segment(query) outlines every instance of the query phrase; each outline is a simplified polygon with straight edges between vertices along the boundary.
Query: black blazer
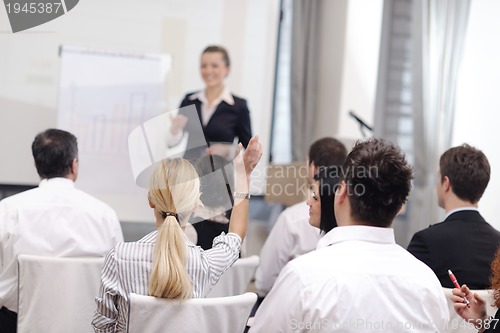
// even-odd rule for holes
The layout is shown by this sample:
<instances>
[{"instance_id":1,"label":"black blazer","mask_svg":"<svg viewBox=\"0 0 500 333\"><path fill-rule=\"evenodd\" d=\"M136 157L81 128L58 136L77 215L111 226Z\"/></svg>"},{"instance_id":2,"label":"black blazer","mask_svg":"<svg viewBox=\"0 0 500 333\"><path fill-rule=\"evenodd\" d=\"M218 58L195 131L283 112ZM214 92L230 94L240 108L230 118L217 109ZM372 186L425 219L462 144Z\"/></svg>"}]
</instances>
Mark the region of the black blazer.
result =
<instances>
[{"instance_id":1,"label":"black blazer","mask_svg":"<svg viewBox=\"0 0 500 333\"><path fill-rule=\"evenodd\" d=\"M194 118L181 109L179 114L183 114L188 117L188 123L186 124L185 131L189 132L188 142L187 146L190 151L186 152L185 158L198 157L206 147L196 147L195 141L200 142L200 137L195 137L196 133L195 129L201 126L207 146L212 142L233 143L236 136L246 149L252 135L250 118L246 100L233 95L234 105L231 105L224 101L217 106L215 111L209 120L206 126L203 127L201 113L201 101L198 99L191 100L190 96L197 92L193 92L186 95L181 103L180 107L191 105L195 105L199 119Z\"/></svg>"},{"instance_id":2,"label":"black blazer","mask_svg":"<svg viewBox=\"0 0 500 333\"><path fill-rule=\"evenodd\" d=\"M408 247L408 251L431 268L437 276L442 286L448 288L454 288L448 274L449 268L454 273L460 285L465 284L472 289L488 289L492 287L489 281L491 273L490 266L500 242L500 232L495 229L483 219L479 212L471 210L454 212L443 222L436 224L416 233L413 237Z\"/></svg>"},{"instance_id":3,"label":"black blazer","mask_svg":"<svg viewBox=\"0 0 500 333\"><path fill-rule=\"evenodd\" d=\"M229 229L229 223L221 223L209 220L204 220L199 222L192 224L197 232L197 244L195 245L201 246L204 250L208 250L212 248L214 238L218 237L223 232L227 234Z\"/></svg>"}]
</instances>

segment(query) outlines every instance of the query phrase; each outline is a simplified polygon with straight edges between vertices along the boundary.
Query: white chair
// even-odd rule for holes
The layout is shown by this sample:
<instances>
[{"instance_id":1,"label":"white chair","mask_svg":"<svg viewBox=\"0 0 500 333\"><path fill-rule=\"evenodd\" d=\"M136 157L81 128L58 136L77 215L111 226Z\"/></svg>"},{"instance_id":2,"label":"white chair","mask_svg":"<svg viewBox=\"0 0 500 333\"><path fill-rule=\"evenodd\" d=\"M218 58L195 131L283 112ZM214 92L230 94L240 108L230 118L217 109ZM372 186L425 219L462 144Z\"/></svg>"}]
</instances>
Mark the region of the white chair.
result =
<instances>
[{"instance_id":1,"label":"white chair","mask_svg":"<svg viewBox=\"0 0 500 333\"><path fill-rule=\"evenodd\" d=\"M100 276L105 258L59 258L28 255L18 255L19 277L19 300L17 333L24 333L38 332L65 333L69 332L76 333L93 332L91 321L96 308L94 299L98 293L100 285Z\"/></svg>"},{"instance_id":2,"label":"white chair","mask_svg":"<svg viewBox=\"0 0 500 333\"><path fill-rule=\"evenodd\" d=\"M247 293L237 296L217 298L195 298L181 301L134 294L132 292L129 297L128 333L163 333L178 332L201 333L209 332L226 333L240 333L244 331L248 317L257 297L255 293Z\"/></svg>"},{"instance_id":3,"label":"white chair","mask_svg":"<svg viewBox=\"0 0 500 333\"><path fill-rule=\"evenodd\" d=\"M444 331L450 333L452 332L457 333L477 333L477 329L459 316L454 309L453 304L450 298L452 295L452 288L443 288L444 295L446 297L450 315L450 320L448 325L448 329ZM488 316L494 316L498 308L491 306L494 302L493 295L493 290L472 290L472 292L476 293L482 298L486 299L487 309Z\"/></svg>"},{"instance_id":4,"label":"white chair","mask_svg":"<svg viewBox=\"0 0 500 333\"><path fill-rule=\"evenodd\" d=\"M259 263L259 256L255 255L252 256L238 259L221 277L217 283L207 295L208 298L219 297L225 297L239 295L245 293Z\"/></svg>"}]
</instances>

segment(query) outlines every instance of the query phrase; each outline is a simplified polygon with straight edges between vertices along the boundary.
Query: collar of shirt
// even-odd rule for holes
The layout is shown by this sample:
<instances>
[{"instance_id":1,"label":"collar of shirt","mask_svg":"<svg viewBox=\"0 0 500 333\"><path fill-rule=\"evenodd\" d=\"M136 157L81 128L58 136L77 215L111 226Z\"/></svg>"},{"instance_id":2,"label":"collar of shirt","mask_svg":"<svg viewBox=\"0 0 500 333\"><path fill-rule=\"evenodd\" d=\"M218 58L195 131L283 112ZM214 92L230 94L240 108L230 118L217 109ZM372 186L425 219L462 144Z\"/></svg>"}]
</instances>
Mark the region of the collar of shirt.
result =
<instances>
[{"instance_id":1,"label":"collar of shirt","mask_svg":"<svg viewBox=\"0 0 500 333\"><path fill-rule=\"evenodd\" d=\"M230 105L234 105L234 99L229 90L226 86L224 88L220 96L213 101L215 102L211 105L217 105L222 101L224 101ZM191 100L195 100L196 99L201 100L202 104L206 105L208 104L206 95L204 90L202 90L192 95L188 98Z\"/></svg>"},{"instance_id":2,"label":"collar of shirt","mask_svg":"<svg viewBox=\"0 0 500 333\"><path fill-rule=\"evenodd\" d=\"M203 90L190 97L201 100L201 119L203 126L207 126L218 105L223 101L224 101L230 105L234 105L234 101L233 97L229 91L225 86L220 96L215 99L209 107L208 100L205 94L205 90Z\"/></svg>"},{"instance_id":3,"label":"collar of shirt","mask_svg":"<svg viewBox=\"0 0 500 333\"><path fill-rule=\"evenodd\" d=\"M39 187L47 187L45 188L57 186L58 187L73 188L74 186L74 182L70 179L62 177L57 177L53 178L40 180Z\"/></svg>"},{"instance_id":4,"label":"collar of shirt","mask_svg":"<svg viewBox=\"0 0 500 333\"><path fill-rule=\"evenodd\" d=\"M461 211L478 211L478 209L477 207L467 206L465 207L460 207L452 210L447 213L445 217L445 221L451 214Z\"/></svg>"},{"instance_id":5,"label":"collar of shirt","mask_svg":"<svg viewBox=\"0 0 500 333\"><path fill-rule=\"evenodd\" d=\"M323 236L318 243L316 249L321 249L340 242L353 240L380 243L395 244L394 230L392 228L376 227L360 225L353 225L351 226L342 226L336 227Z\"/></svg>"},{"instance_id":6,"label":"collar of shirt","mask_svg":"<svg viewBox=\"0 0 500 333\"><path fill-rule=\"evenodd\" d=\"M201 109L202 122L203 126L207 126L210 119L215 112L218 105L223 101L231 105L234 105L234 100L228 89L225 87L222 92L220 96L216 98L210 106L208 105L208 101L204 90L192 95L190 99L196 99L200 100L202 104Z\"/></svg>"}]
</instances>

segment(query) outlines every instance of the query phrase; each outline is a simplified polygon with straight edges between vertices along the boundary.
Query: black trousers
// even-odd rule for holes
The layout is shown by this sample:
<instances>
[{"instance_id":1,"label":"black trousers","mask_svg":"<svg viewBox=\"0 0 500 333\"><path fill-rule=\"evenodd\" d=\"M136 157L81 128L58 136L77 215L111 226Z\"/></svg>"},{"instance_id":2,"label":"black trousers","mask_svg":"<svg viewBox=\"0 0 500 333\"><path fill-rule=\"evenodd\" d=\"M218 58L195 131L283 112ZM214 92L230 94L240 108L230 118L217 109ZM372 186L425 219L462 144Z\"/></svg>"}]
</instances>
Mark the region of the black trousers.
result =
<instances>
[{"instance_id":1,"label":"black trousers","mask_svg":"<svg viewBox=\"0 0 500 333\"><path fill-rule=\"evenodd\" d=\"M16 333L17 329L17 313L11 311L4 307L3 306L0 310L0 333Z\"/></svg>"}]
</instances>

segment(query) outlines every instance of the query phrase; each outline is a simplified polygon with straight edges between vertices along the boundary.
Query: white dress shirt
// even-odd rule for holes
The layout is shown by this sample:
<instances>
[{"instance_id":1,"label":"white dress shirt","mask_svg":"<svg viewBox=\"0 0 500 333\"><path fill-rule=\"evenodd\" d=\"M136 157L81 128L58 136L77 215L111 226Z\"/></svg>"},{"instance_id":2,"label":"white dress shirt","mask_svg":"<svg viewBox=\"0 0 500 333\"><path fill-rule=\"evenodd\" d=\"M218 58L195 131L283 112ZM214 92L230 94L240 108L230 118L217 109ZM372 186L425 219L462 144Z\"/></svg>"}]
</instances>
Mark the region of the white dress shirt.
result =
<instances>
[{"instance_id":1,"label":"white dress shirt","mask_svg":"<svg viewBox=\"0 0 500 333\"><path fill-rule=\"evenodd\" d=\"M393 229L364 226L341 226L333 229L322 238L329 240L323 247L295 259L284 268L273 288L259 308L250 332L369 332L441 332L449 319L447 304L440 284L432 270L394 242Z\"/></svg>"},{"instance_id":2,"label":"white dress shirt","mask_svg":"<svg viewBox=\"0 0 500 333\"><path fill-rule=\"evenodd\" d=\"M152 268L154 248L158 234L155 230L137 242L120 243L107 255L101 277L101 286L99 295L96 299L97 307L92 324L96 333L125 332L127 328L128 310L128 294L132 292L137 294L148 295L148 284ZM230 233L226 235L222 234L214 239L212 248L205 251L200 247L193 244L186 238L188 253L186 270L191 279L193 293L192 298L201 298L205 297L221 276L238 258L241 247L241 239L237 234Z\"/></svg>"},{"instance_id":3,"label":"white dress shirt","mask_svg":"<svg viewBox=\"0 0 500 333\"><path fill-rule=\"evenodd\" d=\"M3 305L12 311L17 312L18 304L18 291L17 258L18 254L31 254L61 257L103 256L119 242L124 241L120 225L114 210L104 203L75 188L72 180L64 178L53 178L41 181L38 188L32 189L4 199L0 203L0 309Z\"/></svg>"},{"instance_id":4,"label":"white dress shirt","mask_svg":"<svg viewBox=\"0 0 500 333\"><path fill-rule=\"evenodd\" d=\"M260 263L256 272L255 283L259 296L265 296L271 289L278 276L285 265L291 260L299 256L314 250L320 238L320 230L314 227L309 224L309 210L305 200L287 208L280 214L277 220L265 242L260 254Z\"/></svg>"}]
</instances>

